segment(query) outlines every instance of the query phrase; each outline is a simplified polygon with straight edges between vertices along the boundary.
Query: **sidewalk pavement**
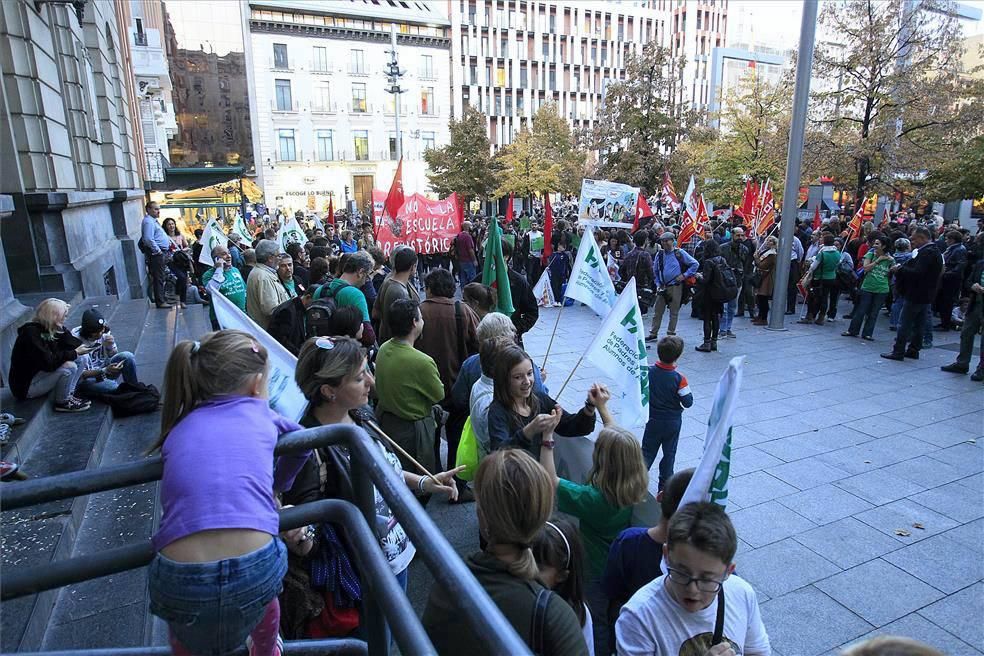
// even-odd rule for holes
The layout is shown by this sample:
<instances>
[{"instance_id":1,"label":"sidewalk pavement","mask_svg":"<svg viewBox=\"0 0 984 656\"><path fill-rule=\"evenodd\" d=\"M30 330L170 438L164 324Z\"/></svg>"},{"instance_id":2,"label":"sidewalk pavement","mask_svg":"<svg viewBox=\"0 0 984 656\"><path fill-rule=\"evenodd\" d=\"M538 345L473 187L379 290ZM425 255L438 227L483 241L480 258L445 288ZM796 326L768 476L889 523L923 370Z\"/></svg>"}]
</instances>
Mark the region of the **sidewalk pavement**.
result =
<instances>
[{"instance_id":1,"label":"sidewalk pavement","mask_svg":"<svg viewBox=\"0 0 984 656\"><path fill-rule=\"evenodd\" d=\"M936 348L924 350L919 361L894 362L879 358L895 338L882 315L872 343L842 336L846 319L820 326L793 324L794 316L786 316L788 330L780 332L750 325L748 318L735 318L736 339L719 340L719 352L704 355L693 350L702 340L701 325L684 307L677 332L687 344L679 365L694 392L695 406L685 412L675 469L697 465L716 382L732 356L746 355L740 405L737 411L728 509L738 532L737 571L755 587L775 655L810 656L838 653L841 648L872 635L888 633L920 639L951 655L981 656L984 645L984 385L938 369L955 358L958 333L936 333ZM589 308L565 307L547 364L549 389L555 394L585 351L602 321ZM453 506L432 502L428 509L462 555L478 549L474 505ZM542 309L538 324L525 338L525 346L538 365L542 363L559 309ZM567 408L578 408L591 381L608 382L591 363L583 362L559 401ZM431 579L417 562L411 576L411 597L422 611ZM611 405L618 420L618 400Z\"/></svg>"}]
</instances>

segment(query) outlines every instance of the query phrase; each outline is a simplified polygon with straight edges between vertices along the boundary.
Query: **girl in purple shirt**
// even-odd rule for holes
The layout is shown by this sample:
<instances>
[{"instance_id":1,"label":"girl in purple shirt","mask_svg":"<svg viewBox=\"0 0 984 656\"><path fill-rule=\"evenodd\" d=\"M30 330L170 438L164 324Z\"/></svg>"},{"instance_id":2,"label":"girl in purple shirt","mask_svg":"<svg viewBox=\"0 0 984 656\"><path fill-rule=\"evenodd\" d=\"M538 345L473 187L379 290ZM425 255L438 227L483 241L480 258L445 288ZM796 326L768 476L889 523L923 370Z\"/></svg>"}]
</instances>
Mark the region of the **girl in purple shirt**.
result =
<instances>
[{"instance_id":1,"label":"girl in purple shirt","mask_svg":"<svg viewBox=\"0 0 984 656\"><path fill-rule=\"evenodd\" d=\"M278 536L279 522L274 492L288 489L309 454L283 456L276 463L273 453L280 434L301 428L273 412L267 403L267 350L245 331L225 330L208 334L200 341L181 341L170 356L165 373L161 436L154 449L160 448L164 463L160 494L163 511L160 527L151 540L157 553L149 568L150 610L168 623L172 652L178 655L228 653L247 643L251 655L280 655L283 647L278 634L280 612L278 597L287 567L287 552Z\"/></svg>"}]
</instances>

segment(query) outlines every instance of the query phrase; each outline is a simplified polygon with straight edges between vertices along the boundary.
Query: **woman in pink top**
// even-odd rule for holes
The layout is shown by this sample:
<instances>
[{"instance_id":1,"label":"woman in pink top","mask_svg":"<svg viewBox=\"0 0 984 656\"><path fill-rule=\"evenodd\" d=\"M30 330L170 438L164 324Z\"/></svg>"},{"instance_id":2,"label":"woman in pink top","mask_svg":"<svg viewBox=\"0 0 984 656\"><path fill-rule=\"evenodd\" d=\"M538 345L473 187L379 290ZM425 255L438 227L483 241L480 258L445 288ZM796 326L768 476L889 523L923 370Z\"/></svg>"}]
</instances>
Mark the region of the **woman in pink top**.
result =
<instances>
[{"instance_id":1,"label":"woman in pink top","mask_svg":"<svg viewBox=\"0 0 984 656\"><path fill-rule=\"evenodd\" d=\"M251 655L280 655L283 647L278 634L280 611L277 599L287 567L287 551L278 536L279 522L274 492L289 489L308 453L275 459L273 453L280 434L301 428L270 410L267 400L267 351L245 331L224 330L209 334L200 341L180 342L169 357L165 374L161 437L154 449L160 448L164 463L160 492L163 515L152 543L158 553L149 568L150 610L169 624L171 648L175 654L225 654L247 644ZM297 529L285 536L294 543L305 541L307 533Z\"/></svg>"}]
</instances>

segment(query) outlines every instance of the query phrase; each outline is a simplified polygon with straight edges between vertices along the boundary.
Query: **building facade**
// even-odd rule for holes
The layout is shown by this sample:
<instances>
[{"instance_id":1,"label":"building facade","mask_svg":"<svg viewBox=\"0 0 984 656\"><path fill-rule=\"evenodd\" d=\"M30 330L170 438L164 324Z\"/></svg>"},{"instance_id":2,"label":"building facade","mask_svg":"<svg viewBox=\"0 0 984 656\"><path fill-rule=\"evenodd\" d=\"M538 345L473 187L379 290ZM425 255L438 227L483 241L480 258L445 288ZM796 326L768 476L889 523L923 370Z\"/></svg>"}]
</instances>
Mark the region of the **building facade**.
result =
<instances>
[{"instance_id":1,"label":"building facade","mask_svg":"<svg viewBox=\"0 0 984 656\"><path fill-rule=\"evenodd\" d=\"M722 122L721 115L727 112L730 98L741 86L744 80L749 78L766 87L774 87L778 85L790 60L785 54L764 48L752 50L734 47L716 48L712 51L711 73L709 83L708 124L715 128L727 130L726 122Z\"/></svg>"},{"instance_id":2,"label":"building facade","mask_svg":"<svg viewBox=\"0 0 984 656\"><path fill-rule=\"evenodd\" d=\"M666 43L665 13L652 8L645 2L605 2L586 0L450 0L452 92L455 116L461 116L464 105L469 103L488 117L489 136L493 149L508 144L544 103L556 103L559 113L570 122L574 131L591 129L600 113L607 84L625 77L624 66L629 55L639 52L644 44L652 41Z\"/></svg>"},{"instance_id":3,"label":"building facade","mask_svg":"<svg viewBox=\"0 0 984 656\"><path fill-rule=\"evenodd\" d=\"M63 3L16 0L0 3L0 38L4 43L0 60L0 131L0 168L0 195L6 195L11 212L0 219L0 234L11 295L3 289L3 329L17 320L12 295L20 295L31 303L40 295L57 295L66 299L111 294L132 297L142 296L142 282L146 277L144 263L137 247L143 210L141 134L135 114L131 55L126 31L130 21L128 3Z\"/></svg>"},{"instance_id":4,"label":"building facade","mask_svg":"<svg viewBox=\"0 0 984 656\"><path fill-rule=\"evenodd\" d=\"M424 150L447 144L451 107L448 20L429 3L386 0L367 6L350 0L331 3L271 1L250 2L249 29L256 106L254 119L257 136L257 171L268 205L296 210L325 212L331 197L336 208L352 200L360 211L368 209L373 188L388 189L398 162L396 115L398 106L403 161L403 184L407 193L428 191ZM391 30L396 32L399 67L406 72L398 84L402 90L398 105L395 94L388 93L387 70L391 54Z\"/></svg>"},{"instance_id":5,"label":"building facade","mask_svg":"<svg viewBox=\"0 0 984 656\"><path fill-rule=\"evenodd\" d=\"M164 24L163 3L159 0L130 0L131 17L128 34L133 60L133 70L138 109L143 140L141 145L146 163L146 180L161 183L164 179L164 168L169 165L168 142L177 135L177 125L172 97L172 87L164 39Z\"/></svg>"}]
</instances>

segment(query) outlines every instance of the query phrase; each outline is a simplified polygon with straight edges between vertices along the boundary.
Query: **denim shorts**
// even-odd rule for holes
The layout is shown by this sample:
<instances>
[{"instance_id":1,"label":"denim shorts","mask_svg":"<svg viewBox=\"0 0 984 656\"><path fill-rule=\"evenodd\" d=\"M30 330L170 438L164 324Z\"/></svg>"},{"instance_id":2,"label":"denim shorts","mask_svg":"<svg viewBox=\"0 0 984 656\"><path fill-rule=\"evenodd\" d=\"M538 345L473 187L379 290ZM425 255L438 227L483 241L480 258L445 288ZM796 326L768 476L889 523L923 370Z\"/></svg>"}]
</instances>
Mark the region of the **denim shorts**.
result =
<instances>
[{"instance_id":1,"label":"denim shorts","mask_svg":"<svg viewBox=\"0 0 984 656\"><path fill-rule=\"evenodd\" d=\"M263 617L268 603L281 592L283 578L287 570L287 552L284 543L275 536L269 544L255 551L236 558L200 563L176 562L158 554L149 566L150 611L165 621L176 639L191 652L203 656L221 656L242 647L247 637Z\"/></svg>"}]
</instances>

